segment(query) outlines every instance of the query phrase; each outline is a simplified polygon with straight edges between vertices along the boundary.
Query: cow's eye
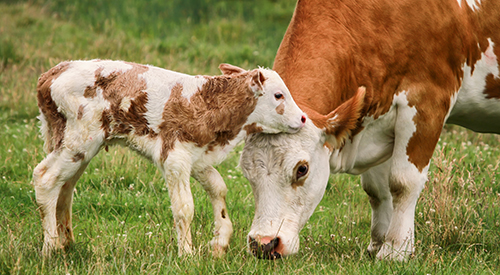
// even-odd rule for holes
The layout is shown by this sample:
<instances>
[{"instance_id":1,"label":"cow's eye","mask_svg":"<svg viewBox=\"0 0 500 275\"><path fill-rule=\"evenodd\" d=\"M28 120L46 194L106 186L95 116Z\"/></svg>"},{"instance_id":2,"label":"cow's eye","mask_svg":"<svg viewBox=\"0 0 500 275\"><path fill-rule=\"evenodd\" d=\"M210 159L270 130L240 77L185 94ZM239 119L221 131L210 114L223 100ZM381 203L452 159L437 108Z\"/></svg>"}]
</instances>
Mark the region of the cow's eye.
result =
<instances>
[{"instance_id":1,"label":"cow's eye","mask_svg":"<svg viewBox=\"0 0 500 275\"><path fill-rule=\"evenodd\" d=\"M307 175L307 174L309 170L309 168L307 164L303 164L301 165L297 168L296 177L297 180L306 175Z\"/></svg>"},{"instance_id":2,"label":"cow's eye","mask_svg":"<svg viewBox=\"0 0 500 275\"><path fill-rule=\"evenodd\" d=\"M302 186L305 182L306 179L309 172L309 165L307 161L305 160L300 160L295 166L293 171L294 171L292 182L292 186L294 189L298 186Z\"/></svg>"},{"instance_id":3,"label":"cow's eye","mask_svg":"<svg viewBox=\"0 0 500 275\"><path fill-rule=\"evenodd\" d=\"M275 99L277 99L278 100L283 98L283 94L280 92L276 92L274 95Z\"/></svg>"}]
</instances>

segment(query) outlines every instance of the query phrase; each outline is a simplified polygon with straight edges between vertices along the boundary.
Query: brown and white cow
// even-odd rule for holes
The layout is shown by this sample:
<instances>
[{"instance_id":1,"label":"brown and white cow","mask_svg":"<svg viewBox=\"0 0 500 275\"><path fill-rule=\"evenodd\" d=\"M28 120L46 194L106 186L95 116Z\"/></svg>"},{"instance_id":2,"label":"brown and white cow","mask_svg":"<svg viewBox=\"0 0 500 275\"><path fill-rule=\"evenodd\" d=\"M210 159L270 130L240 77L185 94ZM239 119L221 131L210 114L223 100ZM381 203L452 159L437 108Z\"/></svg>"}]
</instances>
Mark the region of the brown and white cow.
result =
<instances>
[{"instance_id":1,"label":"brown and white cow","mask_svg":"<svg viewBox=\"0 0 500 275\"><path fill-rule=\"evenodd\" d=\"M44 255L54 249L64 247L74 240L71 219L72 200L75 184L92 158L104 147L113 144L119 144L127 146L154 162L162 172L167 183L178 239L179 254L192 252L190 226L193 216L194 208L189 179L191 175L198 180L207 192L212 202L215 220L215 236L211 242L214 252L218 255L226 250L232 231L232 225L227 213L225 198L227 191L224 181L212 165L221 162L230 150L249 133L262 132L268 133L295 132L304 126L305 116L292 99L290 93L277 73L267 69L257 69L249 71L227 64L220 64L223 76L191 76L155 67L119 61L92 60L63 62L42 75L39 80L37 89L42 133L48 155L34 170L33 179L44 231Z\"/></svg>"},{"instance_id":2,"label":"brown and white cow","mask_svg":"<svg viewBox=\"0 0 500 275\"><path fill-rule=\"evenodd\" d=\"M299 0L292 19L277 54L274 68L284 80L297 103L310 119L299 133L274 135L256 134L247 138L240 164L253 189L256 206L255 215L248 239L250 252L262 258L274 258L295 253L299 250L299 233L322 198L330 173L361 174L362 185L369 197L372 209L371 242L367 250L378 258L405 259L414 251L414 216L417 199L426 182L431 157L445 122L457 124L479 132L500 133L500 80L499 76L500 36L500 0L469 1L437 0Z\"/></svg>"}]
</instances>

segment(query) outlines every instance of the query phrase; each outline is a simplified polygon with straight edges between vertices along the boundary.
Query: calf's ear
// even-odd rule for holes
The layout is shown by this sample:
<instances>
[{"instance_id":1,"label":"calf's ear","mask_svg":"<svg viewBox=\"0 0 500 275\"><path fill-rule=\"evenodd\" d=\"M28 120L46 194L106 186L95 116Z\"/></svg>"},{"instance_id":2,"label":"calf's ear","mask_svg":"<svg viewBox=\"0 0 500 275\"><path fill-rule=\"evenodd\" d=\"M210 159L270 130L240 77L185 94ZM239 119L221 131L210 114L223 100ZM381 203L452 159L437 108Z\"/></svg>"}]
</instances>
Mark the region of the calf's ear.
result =
<instances>
[{"instance_id":1,"label":"calf's ear","mask_svg":"<svg viewBox=\"0 0 500 275\"><path fill-rule=\"evenodd\" d=\"M260 69L256 69L251 71L249 76L250 78L250 87L257 97L263 94L263 85L266 79L262 72L261 73Z\"/></svg>"},{"instance_id":2,"label":"calf's ear","mask_svg":"<svg viewBox=\"0 0 500 275\"><path fill-rule=\"evenodd\" d=\"M324 130L328 137L327 142L334 148L340 148L344 143L346 139L352 136L353 132L359 125L362 110L364 106L366 88L361 85L354 96L342 104L329 114L327 115Z\"/></svg>"},{"instance_id":3,"label":"calf's ear","mask_svg":"<svg viewBox=\"0 0 500 275\"><path fill-rule=\"evenodd\" d=\"M241 68L230 64L224 63L223 63L219 65L219 67L220 71L225 75L229 75L238 74L246 72L247 71Z\"/></svg>"}]
</instances>

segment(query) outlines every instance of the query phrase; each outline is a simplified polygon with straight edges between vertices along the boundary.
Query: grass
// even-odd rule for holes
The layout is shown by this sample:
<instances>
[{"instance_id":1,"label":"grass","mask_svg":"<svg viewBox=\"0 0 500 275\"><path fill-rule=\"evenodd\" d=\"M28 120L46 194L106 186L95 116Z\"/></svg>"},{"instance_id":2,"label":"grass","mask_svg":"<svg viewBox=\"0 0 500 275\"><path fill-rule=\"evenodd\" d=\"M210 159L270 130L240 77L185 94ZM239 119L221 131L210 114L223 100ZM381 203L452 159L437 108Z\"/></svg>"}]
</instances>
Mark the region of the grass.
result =
<instances>
[{"instance_id":1,"label":"grass","mask_svg":"<svg viewBox=\"0 0 500 275\"><path fill-rule=\"evenodd\" d=\"M410 261L403 263L372 260L364 253L369 241L370 206L357 177L346 175L332 176L323 200L301 234L301 251L296 255L277 261L258 260L247 254L245 239L252 221L254 205L250 186L237 166L241 146L218 167L228 186L228 206L235 231L228 254L221 258L212 258L207 244L212 237L213 223L211 205L202 188L193 181L192 185L196 210L192 228L196 254L188 257L178 258L169 199L161 175L151 163L125 149L117 147L101 153L93 160L77 185L73 210L76 244L66 251L44 260L40 256L42 244L42 231L33 189L30 184L33 168L44 156L38 129L35 85L39 75L61 61L71 59L118 59L150 64L192 74L218 74L217 65L224 61L243 67L270 66L292 13L295 0L221 1L114 1L80 1L0 1L0 140L0 237L0 274L100 274L145 273L302 274L307 273L340 274L494 274L500 271L500 176L497 171L500 164L500 140L498 136L478 134L455 127L446 127L434 156L428 183L418 203L416 219L416 254Z\"/></svg>"}]
</instances>

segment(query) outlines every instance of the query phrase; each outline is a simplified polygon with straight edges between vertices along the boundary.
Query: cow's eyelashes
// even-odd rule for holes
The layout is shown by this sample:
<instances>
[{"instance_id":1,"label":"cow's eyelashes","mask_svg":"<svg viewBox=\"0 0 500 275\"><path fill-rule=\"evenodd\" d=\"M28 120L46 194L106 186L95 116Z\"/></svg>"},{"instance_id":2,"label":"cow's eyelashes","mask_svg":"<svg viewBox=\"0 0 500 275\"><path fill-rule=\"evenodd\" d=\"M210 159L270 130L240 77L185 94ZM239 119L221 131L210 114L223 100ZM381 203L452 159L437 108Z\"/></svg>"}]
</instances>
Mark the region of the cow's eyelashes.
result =
<instances>
[{"instance_id":1,"label":"cow's eyelashes","mask_svg":"<svg viewBox=\"0 0 500 275\"><path fill-rule=\"evenodd\" d=\"M293 172L293 184L297 186L297 182L300 182L302 185L309 172L309 165L307 161L303 160L300 160L295 166Z\"/></svg>"},{"instance_id":2,"label":"cow's eyelashes","mask_svg":"<svg viewBox=\"0 0 500 275\"><path fill-rule=\"evenodd\" d=\"M303 177L308 174L309 168L307 164L303 164L299 166L296 173L296 178L299 179L302 177Z\"/></svg>"}]
</instances>

